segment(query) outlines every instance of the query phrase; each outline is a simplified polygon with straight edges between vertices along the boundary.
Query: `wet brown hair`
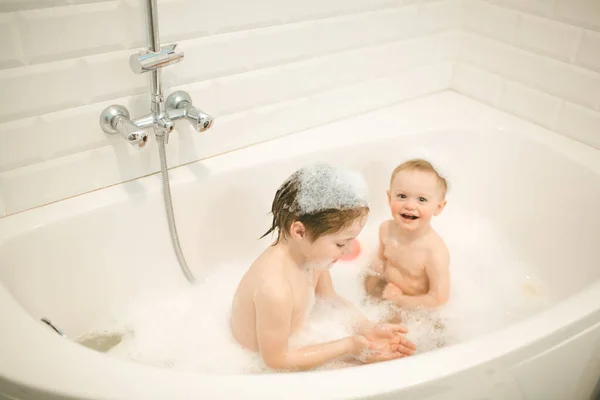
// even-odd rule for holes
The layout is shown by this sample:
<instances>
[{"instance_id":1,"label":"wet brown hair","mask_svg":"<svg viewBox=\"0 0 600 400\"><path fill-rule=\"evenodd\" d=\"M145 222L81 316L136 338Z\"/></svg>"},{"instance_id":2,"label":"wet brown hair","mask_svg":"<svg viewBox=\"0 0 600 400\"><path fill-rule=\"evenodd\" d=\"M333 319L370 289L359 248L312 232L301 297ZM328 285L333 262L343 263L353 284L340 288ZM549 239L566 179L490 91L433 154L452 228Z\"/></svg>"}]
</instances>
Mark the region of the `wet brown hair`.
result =
<instances>
[{"instance_id":1,"label":"wet brown hair","mask_svg":"<svg viewBox=\"0 0 600 400\"><path fill-rule=\"evenodd\" d=\"M300 187L299 173L295 173L278 189L273 200L271 210L273 217L271 227L260 237L263 238L278 229L278 234L275 245L281 237L285 238L289 237L291 225L296 221L301 222L305 227L309 238L312 242L322 236L338 232L350 225L357 219L366 216L369 212L369 207L363 207L340 209L327 209L311 213L307 213L301 214L297 199Z\"/></svg>"},{"instance_id":2,"label":"wet brown hair","mask_svg":"<svg viewBox=\"0 0 600 400\"><path fill-rule=\"evenodd\" d=\"M439 186L442 193L442 198L445 198L448 189L448 185L446 179L442 177L432 165L431 163L425 160L421 159L411 159L397 166L393 171L390 180L390 187L397 173L405 170L414 171L430 172L435 175L438 181Z\"/></svg>"}]
</instances>

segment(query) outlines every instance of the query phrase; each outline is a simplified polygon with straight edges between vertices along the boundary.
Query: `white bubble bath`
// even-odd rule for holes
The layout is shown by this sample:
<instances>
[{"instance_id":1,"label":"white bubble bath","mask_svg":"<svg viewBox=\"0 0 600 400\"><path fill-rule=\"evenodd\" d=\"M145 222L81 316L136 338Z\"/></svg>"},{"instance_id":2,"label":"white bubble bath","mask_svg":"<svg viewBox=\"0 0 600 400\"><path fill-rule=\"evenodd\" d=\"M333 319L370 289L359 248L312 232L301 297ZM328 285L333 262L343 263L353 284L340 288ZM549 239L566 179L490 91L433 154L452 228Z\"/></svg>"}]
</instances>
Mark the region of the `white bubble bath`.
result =
<instances>
[{"instance_id":1,"label":"white bubble bath","mask_svg":"<svg viewBox=\"0 0 600 400\"><path fill-rule=\"evenodd\" d=\"M549 304L552 298L542 281L533 274L533 269L517 259L504 238L495 233L486 219L469 212L453 209L451 202L435 227L445 240L451 254L451 295L447 304L435 310L400 310L386 302L374 300L365 296L362 284L363 274L375 249L378 221L370 220L359 237L362 251L354 261L337 263L331 270L335 290L355 305L372 321L386 321L397 316L409 331L406 336L417 345L417 354L431 351L474 338L504 326ZM153 291L138 296L112 315L98 330L84 336L103 335L116 332L122 334L122 341L107 352L110 356L168 369L223 374L269 372L256 353L241 348L234 340L229 329L229 311L236 286L249 265L233 264L221 266L202 282L176 291ZM296 347L338 339L352 334L351 328L352 316L344 306L318 299L305 326L290 339L290 346ZM332 363L322 368L346 366L342 363Z\"/></svg>"}]
</instances>

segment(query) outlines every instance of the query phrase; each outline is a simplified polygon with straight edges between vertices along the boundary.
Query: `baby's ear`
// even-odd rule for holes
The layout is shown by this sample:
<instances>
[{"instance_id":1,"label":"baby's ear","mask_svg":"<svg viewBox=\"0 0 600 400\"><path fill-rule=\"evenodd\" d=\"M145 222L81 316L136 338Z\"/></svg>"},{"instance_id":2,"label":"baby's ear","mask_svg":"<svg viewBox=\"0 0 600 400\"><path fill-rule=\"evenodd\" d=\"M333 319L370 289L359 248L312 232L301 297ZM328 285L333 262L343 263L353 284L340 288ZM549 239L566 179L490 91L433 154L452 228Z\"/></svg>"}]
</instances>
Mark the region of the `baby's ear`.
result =
<instances>
[{"instance_id":1,"label":"baby's ear","mask_svg":"<svg viewBox=\"0 0 600 400\"><path fill-rule=\"evenodd\" d=\"M386 189L386 193L388 204L388 206L391 202L391 196L390 189L388 189L387 191Z\"/></svg>"},{"instance_id":2,"label":"baby's ear","mask_svg":"<svg viewBox=\"0 0 600 400\"><path fill-rule=\"evenodd\" d=\"M438 216L442 211L445 207L447 202L446 199L443 199L438 205L434 213L435 216Z\"/></svg>"}]
</instances>

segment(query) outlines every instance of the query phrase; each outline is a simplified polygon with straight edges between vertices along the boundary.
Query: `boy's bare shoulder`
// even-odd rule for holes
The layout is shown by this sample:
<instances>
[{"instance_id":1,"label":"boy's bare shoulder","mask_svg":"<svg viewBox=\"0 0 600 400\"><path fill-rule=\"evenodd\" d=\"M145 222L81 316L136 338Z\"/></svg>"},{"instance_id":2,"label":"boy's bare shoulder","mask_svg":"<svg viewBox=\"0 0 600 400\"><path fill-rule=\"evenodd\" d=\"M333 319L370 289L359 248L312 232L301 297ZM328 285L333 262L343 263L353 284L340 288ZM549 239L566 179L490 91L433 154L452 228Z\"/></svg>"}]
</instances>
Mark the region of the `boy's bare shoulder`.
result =
<instances>
[{"instance_id":1,"label":"boy's bare shoulder","mask_svg":"<svg viewBox=\"0 0 600 400\"><path fill-rule=\"evenodd\" d=\"M281 272L280 265L285 262L284 256L273 249L268 249L257 259L252 267L256 269L255 281L256 283L254 294L255 299L261 298L271 301L280 301L291 297L291 289L289 283Z\"/></svg>"}]
</instances>

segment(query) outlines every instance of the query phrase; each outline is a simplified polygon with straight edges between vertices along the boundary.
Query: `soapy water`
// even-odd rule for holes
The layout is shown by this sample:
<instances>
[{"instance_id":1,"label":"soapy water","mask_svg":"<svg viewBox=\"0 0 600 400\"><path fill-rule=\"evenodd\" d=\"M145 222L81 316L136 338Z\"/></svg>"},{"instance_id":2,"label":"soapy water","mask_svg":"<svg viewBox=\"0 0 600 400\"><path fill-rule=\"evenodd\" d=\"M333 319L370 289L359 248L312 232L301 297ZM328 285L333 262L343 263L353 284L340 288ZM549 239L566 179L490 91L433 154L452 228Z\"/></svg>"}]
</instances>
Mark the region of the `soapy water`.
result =
<instances>
[{"instance_id":1,"label":"soapy water","mask_svg":"<svg viewBox=\"0 0 600 400\"><path fill-rule=\"evenodd\" d=\"M445 240L451 255L451 292L449 302L435 311L427 310L398 311L388 303L366 298L362 285L363 272L375 250L378 221L372 219L359 238L363 250L356 260L338 263L330 270L336 291L355 305L372 321L382 321L399 316L402 324L410 330L406 337L416 344L418 354L468 340L504 327L508 324L548 306L551 301L550 295L541 280L535 276L533 268L517 259L504 239L496 234L486 219L473 214L447 208L434 227ZM169 369L224 374L268 372L257 354L242 348L235 342L229 328L229 316L231 303L236 287L250 264L221 266L203 282L174 292L153 292L139 296L118 313L112 314L111 320L103 325L99 331L122 333L122 341L108 352L109 356ZM294 348L341 338L351 334L352 314L340 305L317 299L304 328L290 339L290 346ZM333 368L348 366L338 361L322 368Z\"/></svg>"}]
</instances>

